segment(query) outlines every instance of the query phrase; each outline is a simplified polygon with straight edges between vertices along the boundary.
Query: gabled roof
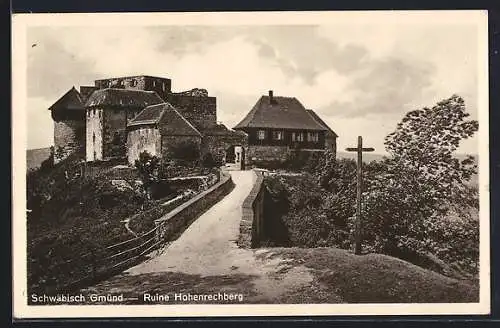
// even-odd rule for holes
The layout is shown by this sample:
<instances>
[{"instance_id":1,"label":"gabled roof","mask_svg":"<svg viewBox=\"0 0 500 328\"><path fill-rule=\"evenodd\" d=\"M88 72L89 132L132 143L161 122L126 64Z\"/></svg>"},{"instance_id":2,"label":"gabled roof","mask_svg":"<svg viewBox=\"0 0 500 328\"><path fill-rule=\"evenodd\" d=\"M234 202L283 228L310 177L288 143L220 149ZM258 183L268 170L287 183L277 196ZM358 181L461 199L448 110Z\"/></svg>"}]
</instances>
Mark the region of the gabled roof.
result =
<instances>
[{"instance_id":1,"label":"gabled roof","mask_svg":"<svg viewBox=\"0 0 500 328\"><path fill-rule=\"evenodd\" d=\"M240 123L236 125L234 129L242 129L251 127L256 128L268 128L291 129L318 130L327 130L321 125L312 118L301 103L295 97L290 97L272 96L273 101L271 104L269 96L262 96L247 115Z\"/></svg>"},{"instance_id":2,"label":"gabled roof","mask_svg":"<svg viewBox=\"0 0 500 328\"><path fill-rule=\"evenodd\" d=\"M156 125L160 127L162 131L169 135L198 136L202 136L200 132L187 120L169 103L163 103L155 105L149 106L145 108L133 119L126 125L129 127L148 125Z\"/></svg>"},{"instance_id":3,"label":"gabled roof","mask_svg":"<svg viewBox=\"0 0 500 328\"><path fill-rule=\"evenodd\" d=\"M113 88L107 88L105 89L100 89L95 91L90 95L85 104L85 107L105 106L122 107L126 107L143 108L152 105L162 103L163 101L155 91L149 91Z\"/></svg>"},{"instance_id":4,"label":"gabled roof","mask_svg":"<svg viewBox=\"0 0 500 328\"><path fill-rule=\"evenodd\" d=\"M312 116L315 121L324 127L331 133L336 137L338 137L338 135L322 120L313 110L309 109L307 109L307 112Z\"/></svg>"},{"instance_id":5,"label":"gabled roof","mask_svg":"<svg viewBox=\"0 0 500 328\"><path fill-rule=\"evenodd\" d=\"M55 110L71 110L82 111L84 110L84 106L82 98L79 92L73 87L69 90L51 106L48 109L52 111Z\"/></svg>"}]
</instances>

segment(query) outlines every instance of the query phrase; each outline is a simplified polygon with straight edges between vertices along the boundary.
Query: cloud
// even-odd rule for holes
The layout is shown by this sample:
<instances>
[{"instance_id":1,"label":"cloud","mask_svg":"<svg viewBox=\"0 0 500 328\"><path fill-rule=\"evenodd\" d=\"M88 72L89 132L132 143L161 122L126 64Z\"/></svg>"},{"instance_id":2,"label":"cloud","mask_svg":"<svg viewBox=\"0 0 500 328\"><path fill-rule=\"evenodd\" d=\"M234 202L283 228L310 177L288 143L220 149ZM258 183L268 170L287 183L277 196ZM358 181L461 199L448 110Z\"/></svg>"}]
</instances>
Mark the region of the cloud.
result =
<instances>
[{"instance_id":1,"label":"cloud","mask_svg":"<svg viewBox=\"0 0 500 328\"><path fill-rule=\"evenodd\" d=\"M371 61L363 70L355 76L346 88L353 90L353 97L347 101L334 100L328 105L320 109L321 112L335 111L341 115L348 117L371 115L399 114L410 109L408 107L417 104L429 93L428 89L432 84L432 77L435 72L433 65L428 63L407 62L399 58L385 58Z\"/></svg>"},{"instance_id":2,"label":"cloud","mask_svg":"<svg viewBox=\"0 0 500 328\"><path fill-rule=\"evenodd\" d=\"M73 86L77 86L80 83L87 84L99 75L95 71L91 61L87 58L79 58L77 51L73 51L64 47L64 43L58 40L59 31L48 28L39 27L29 29L27 37L27 71L28 75L27 84L27 89L28 97L39 97L48 99L52 99L60 97Z\"/></svg>"}]
</instances>

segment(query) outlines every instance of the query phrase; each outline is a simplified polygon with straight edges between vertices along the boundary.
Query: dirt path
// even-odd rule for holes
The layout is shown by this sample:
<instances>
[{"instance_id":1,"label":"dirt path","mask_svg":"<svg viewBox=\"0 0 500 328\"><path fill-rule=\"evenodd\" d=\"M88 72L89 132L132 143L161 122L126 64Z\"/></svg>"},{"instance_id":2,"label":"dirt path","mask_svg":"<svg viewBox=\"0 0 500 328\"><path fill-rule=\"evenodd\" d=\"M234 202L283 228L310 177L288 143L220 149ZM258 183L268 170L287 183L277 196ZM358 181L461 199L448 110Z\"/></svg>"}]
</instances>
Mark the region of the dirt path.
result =
<instances>
[{"instance_id":1,"label":"dirt path","mask_svg":"<svg viewBox=\"0 0 500 328\"><path fill-rule=\"evenodd\" d=\"M266 302L282 302L284 296L309 285L314 280L308 269L300 265L291 266L288 260L276 255L272 250L266 249L255 250L239 248L236 244L239 234L239 227L241 218L242 204L254 185L257 175L252 171L231 171L230 173L235 184L233 191L197 219L178 239L173 242L159 255L141 264L129 269L122 274L89 289L93 291L102 291L125 292L139 294L153 290L168 293L178 292L173 285L187 292L220 291L228 290L244 294L245 302L255 303Z\"/></svg>"}]
</instances>

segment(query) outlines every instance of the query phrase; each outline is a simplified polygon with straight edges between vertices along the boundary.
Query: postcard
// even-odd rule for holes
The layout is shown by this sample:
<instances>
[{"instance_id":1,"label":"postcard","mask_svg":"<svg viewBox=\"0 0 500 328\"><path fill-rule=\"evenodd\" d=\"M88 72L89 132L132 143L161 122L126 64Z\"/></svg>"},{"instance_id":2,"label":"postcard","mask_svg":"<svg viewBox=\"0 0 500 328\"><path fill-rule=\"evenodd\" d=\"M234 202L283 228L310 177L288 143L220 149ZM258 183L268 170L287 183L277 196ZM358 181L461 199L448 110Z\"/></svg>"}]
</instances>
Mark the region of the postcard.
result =
<instances>
[{"instance_id":1,"label":"postcard","mask_svg":"<svg viewBox=\"0 0 500 328\"><path fill-rule=\"evenodd\" d=\"M452 314L490 314L490 287L487 11L326 11L322 12L252 12L21 14L13 16L13 104L12 113L13 177L13 316L18 319L29 318L273 316Z\"/></svg>"}]
</instances>

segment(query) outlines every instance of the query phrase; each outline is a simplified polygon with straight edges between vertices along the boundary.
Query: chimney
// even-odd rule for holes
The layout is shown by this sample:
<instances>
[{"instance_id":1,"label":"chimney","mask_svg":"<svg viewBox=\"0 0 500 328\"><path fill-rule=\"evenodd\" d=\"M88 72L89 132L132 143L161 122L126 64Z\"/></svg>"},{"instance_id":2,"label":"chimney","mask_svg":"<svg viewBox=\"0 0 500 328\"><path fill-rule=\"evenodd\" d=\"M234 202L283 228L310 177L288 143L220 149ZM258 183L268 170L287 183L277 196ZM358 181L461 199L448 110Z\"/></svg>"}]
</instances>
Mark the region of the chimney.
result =
<instances>
[{"instance_id":1,"label":"chimney","mask_svg":"<svg viewBox=\"0 0 500 328\"><path fill-rule=\"evenodd\" d=\"M274 103L273 92L273 90L269 90L269 103L272 104Z\"/></svg>"}]
</instances>

